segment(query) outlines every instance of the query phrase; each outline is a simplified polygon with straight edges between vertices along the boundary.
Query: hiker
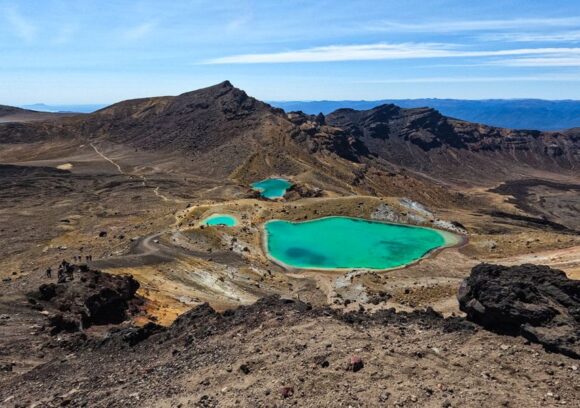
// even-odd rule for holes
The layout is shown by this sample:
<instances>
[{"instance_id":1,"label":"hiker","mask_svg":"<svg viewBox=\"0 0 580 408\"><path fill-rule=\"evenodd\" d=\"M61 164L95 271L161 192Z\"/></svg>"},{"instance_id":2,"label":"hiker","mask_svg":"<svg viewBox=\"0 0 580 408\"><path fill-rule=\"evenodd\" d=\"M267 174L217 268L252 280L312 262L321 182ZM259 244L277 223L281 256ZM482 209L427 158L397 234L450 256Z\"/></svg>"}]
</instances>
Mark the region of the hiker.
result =
<instances>
[{"instance_id":1,"label":"hiker","mask_svg":"<svg viewBox=\"0 0 580 408\"><path fill-rule=\"evenodd\" d=\"M62 283L66 282L66 278L64 274L64 269L60 268L58 270L57 281L58 283Z\"/></svg>"},{"instance_id":2,"label":"hiker","mask_svg":"<svg viewBox=\"0 0 580 408\"><path fill-rule=\"evenodd\" d=\"M66 264L68 265L64 268L65 270L66 275L68 276L71 281L74 280L74 274L75 266L70 264Z\"/></svg>"},{"instance_id":3,"label":"hiker","mask_svg":"<svg viewBox=\"0 0 580 408\"><path fill-rule=\"evenodd\" d=\"M52 270L50 267L46 269L46 277L50 279L51 278Z\"/></svg>"}]
</instances>

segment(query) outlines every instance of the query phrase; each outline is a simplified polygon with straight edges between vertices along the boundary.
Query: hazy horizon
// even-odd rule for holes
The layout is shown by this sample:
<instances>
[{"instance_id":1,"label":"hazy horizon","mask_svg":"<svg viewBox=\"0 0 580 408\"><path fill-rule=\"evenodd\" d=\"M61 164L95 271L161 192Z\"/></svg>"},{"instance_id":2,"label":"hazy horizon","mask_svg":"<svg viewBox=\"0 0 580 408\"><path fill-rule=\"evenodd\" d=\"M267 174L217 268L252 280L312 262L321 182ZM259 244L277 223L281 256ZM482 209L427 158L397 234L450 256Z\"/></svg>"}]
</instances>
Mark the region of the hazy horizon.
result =
<instances>
[{"instance_id":1,"label":"hazy horizon","mask_svg":"<svg viewBox=\"0 0 580 408\"><path fill-rule=\"evenodd\" d=\"M580 99L556 99L534 98L492 98L470 99L428 97L406 98L386 98L366 99L299 99L277 100L262 100L267 103L281 103L302 102L306 103L315 102L374 102L386 100L436 100L481 101L522 101L527 100L531 101L562 102L580 102ZM34 106L56 107L69 106L95 106L106 107L122 101L122 100L107 102L100 102L78 103L73 102L67 103L46 103L42 101L37 101L18 104L1 103L1 105L21 107L22 108L31 108ZM151 97L160 96L177 96L176 95L150 95ZM131 97L127 99L139 99Z\"/></svg>"},{"instance_id":2,"label":"hazy horizon","mask_svg":"<svg viewBox=\"0 0 580 408\"><path fill-rule=\"evenodd\" d=\"M108 104L121 100L160 95L172 95L212 85L227 78L256 98L273 101L410 99L526 99L563 100L577 98L580 93L580 3L570 0L531 2L520 0L493 0L481 5L449 0L395 2L299 1L260 2L252 0L222 4L205 0L177 1L162 5L150 0L135 2L125 0L103 4L94 0L26 2L2 0L0 4L0 50L2 54L0 104L21 105L38 103L53 104Z\"/></svg>"}]
</instances>

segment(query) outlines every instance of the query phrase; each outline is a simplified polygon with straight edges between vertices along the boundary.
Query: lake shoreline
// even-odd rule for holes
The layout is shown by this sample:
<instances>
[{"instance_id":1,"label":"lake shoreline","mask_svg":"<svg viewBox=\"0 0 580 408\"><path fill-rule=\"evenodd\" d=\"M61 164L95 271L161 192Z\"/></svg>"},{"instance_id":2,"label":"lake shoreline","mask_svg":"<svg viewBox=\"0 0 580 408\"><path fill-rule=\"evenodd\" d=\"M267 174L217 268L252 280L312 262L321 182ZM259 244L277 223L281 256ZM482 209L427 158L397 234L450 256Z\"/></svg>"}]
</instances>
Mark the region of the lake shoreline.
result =
<instances>
[{"instance_id":1,"label":"lake shoreline","mask_svg":"<svg viewBox=\"0 0 580 408\"><path fill-rule=\"evenodd\" d=\"M373 220L359 217L337 216L332 215L303 221L296 221L275 219L264 222L260 229L262 235L261 240L262 251L268 260L290 272L298 273L302 271L339 272L344 272L356 270L366 270L372 272L383 272L406 268L416 264L426 259L432 258L445 249L463 246L467 244L468 240L467 236L448 231L426 226L397 223L387 221ZM273 256L268 249L268 237L267 224L272 222L281 221L293 224L297 224L323 220L332 218L344 218L352 220L376 224L384 224L407 228L419 228L437 232L442 237L444 241L443 245L438 246L427 251L418 258L400 265L386 268L358 267L301 267L293 266Z\"/></svg>"}]
</instances>

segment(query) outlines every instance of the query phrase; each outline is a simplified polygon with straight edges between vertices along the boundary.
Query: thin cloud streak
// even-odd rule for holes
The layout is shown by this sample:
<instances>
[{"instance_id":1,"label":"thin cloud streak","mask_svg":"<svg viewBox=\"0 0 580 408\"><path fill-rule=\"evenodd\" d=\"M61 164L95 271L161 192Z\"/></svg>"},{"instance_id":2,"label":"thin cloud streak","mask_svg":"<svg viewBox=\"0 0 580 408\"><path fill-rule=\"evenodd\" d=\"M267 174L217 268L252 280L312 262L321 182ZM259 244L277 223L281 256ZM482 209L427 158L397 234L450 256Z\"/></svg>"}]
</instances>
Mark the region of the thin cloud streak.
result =
<instances>
[{"instance_id":1,"label":"thin cloud streak","mask_svg":"<svg viewBox=\"0 0 580 408\"><path fill-rule=\"evenodd\" d=\"M404 23L389 21L385 21L367 24L366 29L370 31L407 32L415 32L419 33L430 32L446 33L476 31L490 31L497 30L516 29L533 27L538 28L542 27L546 28L563 27L578 27L580 24L580 16L577 17L544 19L536 18L532 19L478 20L456 21L429 21L418 23Z\"/></svg>"},{"instance_id":2,"label":"thin cloud streak","mask_svg":"<svg viewBox=\"0 0 580 408\"><path fill-rule=\"evenodd\" d=\"M580 31L564 31L566 32L546 33L499 33L485 34L478 37L480 40L487 41L523 42L580 42Z\"/></svg>"},{"instance_id":3,"label":"thin cloud streak","mask_svg":"<svg viewBox=\"0 0 580 408\"><path fill-rule=\"evenodd\" d=\"M565 81L580 82L580 76L553 75L551 76L515 76L493 77L438 77L416 78L405 78L381 79L364 81L355 81L355 83L364 84L388 84L411 83L465 83L488 82L499 82L530 81L534 82L537 81L560 82Z\"/></svg>"},{"instance_id":4,"label":"thin cloud streak","mask_svg":"<svg viewBox=\"0 0 580 408\"><path fill-rule=\"evenodd\" d=\"M580 55L552 57L532 58L521 58L505 59L491 62L487 65L514 67L580 67Z\"/></svg>"},{"instance_id":5,"label":"thin cloud streak","mask_svg":"<svg viewBox=\"0 0 580 408\"><path fill-rule=\"evenodd\" d=\"M206 60L201 64L255 64L325 62L382 60L424 59L435 58L465 58L538 55L545 56L580 55L580 48L533 48L498 50L473 51L457 49L457 45L451 44L421 43L412 43L392 44L381 43L377 44L355 45L336 45L283 52L256 54L245 54L222 57Z\"/></svg>"}]
</instances>

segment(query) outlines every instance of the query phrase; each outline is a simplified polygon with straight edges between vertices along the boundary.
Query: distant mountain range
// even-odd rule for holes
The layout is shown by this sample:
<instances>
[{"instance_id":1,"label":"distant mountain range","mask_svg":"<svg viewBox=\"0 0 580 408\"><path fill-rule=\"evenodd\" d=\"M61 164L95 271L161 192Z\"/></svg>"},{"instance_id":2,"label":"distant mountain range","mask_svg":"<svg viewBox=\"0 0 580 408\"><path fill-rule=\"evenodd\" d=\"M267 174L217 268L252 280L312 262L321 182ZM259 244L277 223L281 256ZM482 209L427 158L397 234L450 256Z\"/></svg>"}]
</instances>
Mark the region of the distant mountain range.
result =
<instances>
[{"instance_id":1,"label":"distant mountain range","mask_svg":"<svg viewBox=\"0 0 580 408\"><path fill-rule=\"evenodd\" d=\"M65 117L68 117L76 115L76 113L66 112L55 112L32 110L4 105L0 105L0 123L10 123L29 122L47 120Z\"/></svg>"},{"instance_id":2,"label":"distant mountain range","mask_svg":"<svg viewBox=\"0 0 580 408\"><path fill-rule=\"evenodd\" d=\"M41 103L36 103L38 104L22 105L20 106L21 108L31 110L42 112L49 112L53 113L60 112L91 113L105 107L107 104L83 104L61 105L49 105Z\"/></svg>"},{"instance_id":3,"label":"distant mountain range","mask_svg":"<svg viewBox=\"0 0 580 408\"><path fill-rule=\"evenodd\" d=\"M534 99L499 99L477 100L441 99L424 98L426 99L389 99L369 101L344 100L340 101L268 101L273 107L283 108L286 112L301 111L308 114L329 113L342 108L349 108L357 110L367 110L385 104L393 104L405 108L414 108L427 107L436 109L446 116L477 123L500 127L516 129L557 130L580 127L580 100L562 100L554 101ZM52 105L39 103L19 106L22 108L42 112L64 112L91 113L108 106L104 104L86 104Z\"/></svg>"},{"instance_id":4,"label":"distant mountain range","mask_svg":"<svg viewBox=\"0 0 580 408\"><path fill-rule=\"evenodd\" d=\"M508 100L500 99L478 100L436 99L387 99L371 101L353 101L349 100L337 101L270 101L272 105L283 109L288 112L293 111L301 111L308 114L329 113L342 108L349 108L357 110L367 110L385 104L393 104L405 108L411 108L428 107L436 109L446 116L468 121L494 126L516 129L556 130L580 127L580 100L563 100L555 101L532 99L518 99Z\"/></svg>"}]
</instances>

